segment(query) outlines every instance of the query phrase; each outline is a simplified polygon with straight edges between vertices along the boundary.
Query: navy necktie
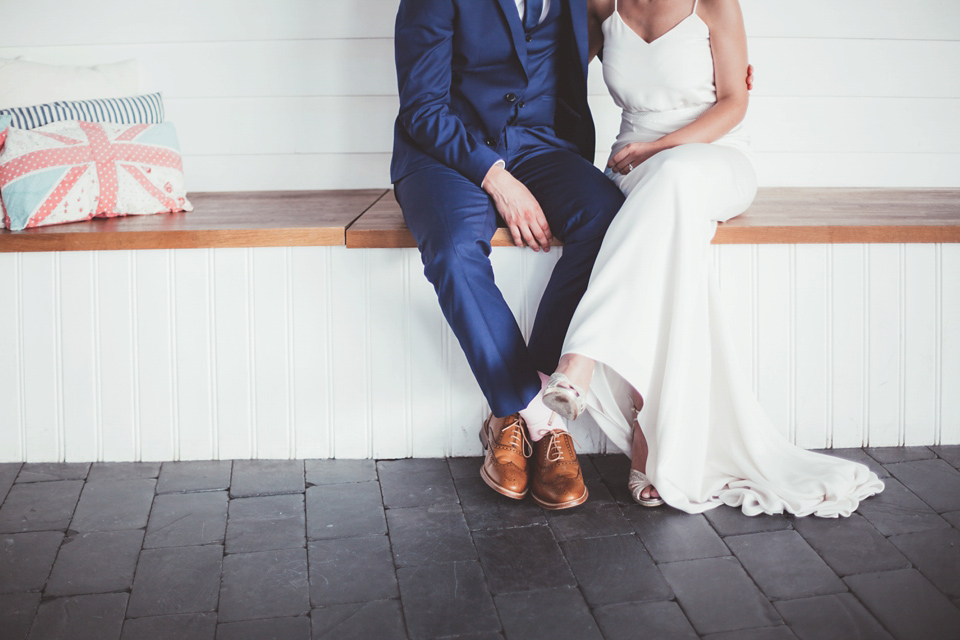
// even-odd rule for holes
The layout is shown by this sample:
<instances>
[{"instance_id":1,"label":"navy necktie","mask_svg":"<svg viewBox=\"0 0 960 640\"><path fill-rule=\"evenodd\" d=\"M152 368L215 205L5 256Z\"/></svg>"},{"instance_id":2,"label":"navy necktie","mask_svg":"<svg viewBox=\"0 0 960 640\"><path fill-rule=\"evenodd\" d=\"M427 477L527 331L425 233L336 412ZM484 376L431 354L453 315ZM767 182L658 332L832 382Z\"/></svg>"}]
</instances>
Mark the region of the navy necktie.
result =
<instances>
[{"instance_id":1,"label":"navy necktie","mask_svg":"<svg viewBox=\"0 0 960 640\"><path fill-rule=\"evenodd\" d=\"M523 22L525 31L530 32L539 24L543 6L543 0L526 0L525 5L525 13Z\"/></svg>"}]
</instances>

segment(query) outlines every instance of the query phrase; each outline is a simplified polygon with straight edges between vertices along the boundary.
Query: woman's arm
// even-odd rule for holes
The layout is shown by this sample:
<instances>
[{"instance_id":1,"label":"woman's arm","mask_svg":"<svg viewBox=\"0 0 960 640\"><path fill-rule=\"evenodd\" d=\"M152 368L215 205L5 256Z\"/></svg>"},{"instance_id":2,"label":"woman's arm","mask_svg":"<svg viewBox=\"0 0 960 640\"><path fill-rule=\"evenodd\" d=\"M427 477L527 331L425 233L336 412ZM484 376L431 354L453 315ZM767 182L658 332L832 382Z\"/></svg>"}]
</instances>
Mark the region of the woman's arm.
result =
<instances>
[{"instance_id":1,"label":"woman's arm","mask_svg":"<svg viewBox=\"0 0 960 640\"><path fill-rule=\"evenodd\" d=\"M589 44L589 54L588 61L592 61L599 53L602 49L603 45L603 35L601 27L606 18L612 14L614 7L614 0L588 0L588 22Z\"/></svg>"},{"instance_id":2,"label":"woman's arm","mask_svg":"<svg viewBox=\"0 0 960 640\"><path fill-rule=\"evenodd\" d=\"M629 144L612 158L608 164L615 173L626 173L629 164L635 167L656 153L682 144L699 142L706 143L718 140L742 121L746 113L749 97L748 87L744 80L744 70L748 67L746 37L742 15L738 0L701 0L697 12L709 28L712 55L714 61L717 102L692 123L654 142Z\"/></svg>"}]
</instances>

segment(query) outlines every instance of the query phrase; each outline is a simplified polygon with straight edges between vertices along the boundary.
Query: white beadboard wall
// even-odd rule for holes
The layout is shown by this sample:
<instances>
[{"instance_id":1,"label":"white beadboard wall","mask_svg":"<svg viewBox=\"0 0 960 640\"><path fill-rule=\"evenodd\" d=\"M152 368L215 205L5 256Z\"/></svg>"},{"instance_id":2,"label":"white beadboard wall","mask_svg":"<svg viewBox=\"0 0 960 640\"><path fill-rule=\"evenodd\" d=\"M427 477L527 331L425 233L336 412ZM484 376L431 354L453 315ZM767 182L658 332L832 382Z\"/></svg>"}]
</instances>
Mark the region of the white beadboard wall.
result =
<instances>
[{"instance_id":1,"label":"white beadboard wall","mask_svg":"<svg viewBox=\"0 0 960 640\"><path fill-rule=\"evenodd\" d=\"M303 457L380 458L479 454L477 431L487 409L456 341L443 320L415 249L288 248L0 254L0 439L0 461L150 460ZM790 439L807 448L960 443L960 245L722 245L713 250L744 365L767 412ZM493 251L496 274L523 330L529 331L540 295L557 256L501 247ZM609 445L593 424L578 420L575 431L584 451L605 451Z\"/></svg>"},{"instance_id":2,"label":"white beadboard wall","mask_svg":"<svg viewBox=\"0 0 960 640\"><path fill-rule=\"evenodd\" d=\"M356 250L328 247L0 255L0 461L55 461L321 457L360 458L478 454L476 431L487 410L461 352L440 314L415 250ZM178 126L191 190L292 189L386 187L396 98L391 35L398 0L109 0L0 0L1 56L58 64L94 64L136 57L141 63L142 90L164 90L169 118ZM960 443L960 245L724 245L713 248L740 349L762 403L787 436L804 447ZM762 184L801 186L960 186L960 4L949 0L808 0L742 0L758 77L749 116ZM528 330L555 256L504 248L493 251L498 277L523 329ZM598 129L599 162L619 125L596 65L589 81ZM584 451L606 451L608 442L584 420L575 427Z\"/></svg>"},{"instance_id":3,"label":"white beadboard wall","mask_svg":"<svg viewBox=\"0 0 960 640\"><path fill-rule=\"evenodd\" d=\"M393 23L399 0L165 0L160 3L139 0L0 0L0 23L5 26L0 55L57 64L91 64L134 58L140 60L143 90L163 90L170 119L177 125L185 157L189 188L196 190L355 188L387 187L393 121L398 105L393 64ZM952 0L807 0L741 0L750 37L751 59L758 71L749 117L763 186L960 186L960 22L960 4ZM598 129L598 160L602 162L619 126L619 113L607 95L596 63L591 70L591 93Z\"/></svg>"}]
</instances>

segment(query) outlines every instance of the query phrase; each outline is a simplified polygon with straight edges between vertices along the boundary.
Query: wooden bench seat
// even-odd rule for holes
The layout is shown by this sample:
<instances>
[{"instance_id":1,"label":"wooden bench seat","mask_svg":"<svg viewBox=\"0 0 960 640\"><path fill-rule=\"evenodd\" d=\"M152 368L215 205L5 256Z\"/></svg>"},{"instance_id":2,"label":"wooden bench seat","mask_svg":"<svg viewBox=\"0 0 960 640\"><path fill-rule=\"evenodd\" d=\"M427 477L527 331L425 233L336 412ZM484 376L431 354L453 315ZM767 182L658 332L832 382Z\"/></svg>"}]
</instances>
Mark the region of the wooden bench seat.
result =
<instances>
[{"instance_id":1,"label":"wooden bench seat","mask_svg":"<svg viewBox=\"0 0 960 640\"><path fill-rule=\"evenodd\" d=\"M748 211L719 227L713 242L717 244L890 243L960 243L960 189L861 189L839 188L763 188ZM415 243L404 222L399 206L392 196L383 197L347 229L347 248L414 247ZM496 246L513 246L507 229L501 228L495 234L492 244Z\"/></svg>"},{"instance_id":2,"label":"wooden bench seat","mask_svg":"<svg viewBox=\"0 0 960 640\"><path fill-rule=\"evenodd\" d=\"M70 251L134 249L165 249L215 247L344 246L346 228L389 191L382 189L369 190L197 193L189 195L195 211L186 213L94 219L90 221L41 227L15 232L0 229L0 252Z\"/></svg>"},{"instance_id":3,"label":"wooden bench seat","mask_svg":"<svg viewBox=\"0 0 960 640\"><path fill-rule=\"evenodd\" d=\"M415 246L392 191L381 189L361 190L262 192L196 193L189 196L196 209L190 213L112 218L29 229L21 232L0 231L0 252L14 252L294 246L344 246L351 248L398 248ZM960 243L960 189L885 189L765 188L746 213L719 227L713 243L724 244L878 243ZM493 238L493 246L513 246L507 230L500 228Z\"/></svg>"}]
</instances>

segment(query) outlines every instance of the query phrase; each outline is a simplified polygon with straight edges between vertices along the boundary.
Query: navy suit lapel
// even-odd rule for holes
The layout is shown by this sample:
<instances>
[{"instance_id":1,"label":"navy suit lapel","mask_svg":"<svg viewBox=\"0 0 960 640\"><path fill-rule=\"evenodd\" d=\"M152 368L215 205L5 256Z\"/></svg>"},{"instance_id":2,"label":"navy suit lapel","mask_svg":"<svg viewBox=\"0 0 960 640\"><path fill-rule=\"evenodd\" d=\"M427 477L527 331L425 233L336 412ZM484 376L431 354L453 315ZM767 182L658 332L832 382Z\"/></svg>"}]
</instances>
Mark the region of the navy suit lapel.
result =
<instances>
[{"instance_id":1,"label":"navy suit lapel","mask_svg":"<svg viewBox=\"0 0 960 640\"><path fill-rule=\"evenodd\" d=\"M583 77L587 78L587 72L589 48L589 44L587 12L587 0L562 0L567 2L571 17L574 38L578 51Z\"/></svg>"},{"instance_id":2,"label":"navy suit lapel","mask_svg":"<svg viewBox=\"0 0 960 640\"><path fill-rule=\"evenodd\" d=\"M526 50L525 35L515 0L498 0L510 29L516 52L518 56L525 73L527 72L527 55Z\"/></svg>"}]
</instances>

